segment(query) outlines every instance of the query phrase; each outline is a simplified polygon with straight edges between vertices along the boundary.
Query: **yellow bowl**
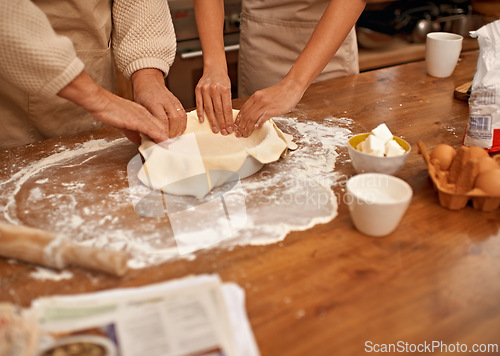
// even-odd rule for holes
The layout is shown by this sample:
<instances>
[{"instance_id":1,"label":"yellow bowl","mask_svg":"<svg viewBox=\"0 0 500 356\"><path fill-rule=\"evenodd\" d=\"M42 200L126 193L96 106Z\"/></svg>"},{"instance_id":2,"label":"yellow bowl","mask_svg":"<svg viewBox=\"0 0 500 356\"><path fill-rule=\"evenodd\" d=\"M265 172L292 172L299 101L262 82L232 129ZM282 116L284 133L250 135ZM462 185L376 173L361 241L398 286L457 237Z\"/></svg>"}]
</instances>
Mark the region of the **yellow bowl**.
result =
<instances>
[{"instance_id":1,"label":"yellow bowl","mask_svg":"<svg viewBox=\"0 0 500 356\"><path fill-rule=\"evenodd\" d=\"M368 137L371 133L363 133L354 136L348 140L348 150L351 161L356 173L383 173L393 175L397 174L405 164L411 150L411 147L409 143L401 138L394 136L393 138L405 151L404 155L389 157L380 157L358 151L356 147Z\"/></svg>"}]
</instances>

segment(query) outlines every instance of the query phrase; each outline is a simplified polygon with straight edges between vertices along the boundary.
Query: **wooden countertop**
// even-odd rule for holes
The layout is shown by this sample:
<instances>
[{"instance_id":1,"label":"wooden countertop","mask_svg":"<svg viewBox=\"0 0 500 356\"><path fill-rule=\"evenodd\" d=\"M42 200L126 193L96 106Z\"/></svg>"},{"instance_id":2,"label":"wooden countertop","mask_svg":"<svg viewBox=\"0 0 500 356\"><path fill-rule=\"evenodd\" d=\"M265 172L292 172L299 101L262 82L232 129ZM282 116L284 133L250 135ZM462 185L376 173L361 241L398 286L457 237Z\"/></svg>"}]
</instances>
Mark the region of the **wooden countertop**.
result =
<instances>
[{"instance_id":1,"label":"wooden countertop","mask_svg":"<svg viewBox=\"0 0 500 356\"><path fill-rule=\"evenodd\" d=\"M423 60L425 57L425 43L410 43L395 36L393 42L382 48L374 49L359 48L359 65L360 71L366 71L410 62ZM475 39L463 39L462 52L476 50L479 48L478 41Z\"/></svg>"},{"instance_id":2,"label":"wooden countertop","mask_svg":"<svg viewBox=\"0 0 500 356\"><path fill-rule=\"evenodd\" d=\"M387 237L375 238L362 235L353 228L346 206L340 202L339 215L332 221L302 232L292 232L283 242L262 246L237 247L231 250L217 248L200 251L195 260L183 260L131 271L122 280L71 267L74 278L63 281L39 280L30 277L33 266L0 259L0 301L10 301L26 307L37 296L78 293L118 287L139 286L192 274L218 273L224 281L233 281L245 289L247 313L262 355L359 355L364 353L365 342L384 344L401 342L413 344L436 342L468 344L498 343L500 334L500 211L482 213L469 206L459 211L450 211L440 207L426 171L423 160L417 152L416 143L422 139L429 149L443 142L459 147L468 117L468 104L453 99L454 88L473 79L478 52L464 53L452 77L441 80L427 76L422 61L312 85L293 114L302 120L319 120L328 116L351 118L355 122L352 133L367 132L383 121L395 133L410 142L413 148L406 165L399 175L415 190L412 202L397 231ZM126 164L136 153L136 147L126 144L111 154L107 153L80 164L89 166L86 172L75 179L95 181L96 189L106 194L76 202L65 200L51 211L34 204L22 204L28 198L17 190L17 215L23 224L47 228L46 216L72 204L92 204L119 187L126 187ZM37 144L0 152L0 183L10 180L21 167L40 160L56 147L76 147L82 142L107 136L119 137L114 129L102 129L74 137L48 140ZM341 147L335 170L347 175L354 174L345 147ZM7 196L0 194L0 205L5 209ZM49 178L57 180L57 174L73 174L59 170ZM41 170L33 180L44 180L44 174ZM334 191L342 197L342 187L336 187ZM234 107L239 107L244 99L237 99Z\"/></svg>"}]
</instances>

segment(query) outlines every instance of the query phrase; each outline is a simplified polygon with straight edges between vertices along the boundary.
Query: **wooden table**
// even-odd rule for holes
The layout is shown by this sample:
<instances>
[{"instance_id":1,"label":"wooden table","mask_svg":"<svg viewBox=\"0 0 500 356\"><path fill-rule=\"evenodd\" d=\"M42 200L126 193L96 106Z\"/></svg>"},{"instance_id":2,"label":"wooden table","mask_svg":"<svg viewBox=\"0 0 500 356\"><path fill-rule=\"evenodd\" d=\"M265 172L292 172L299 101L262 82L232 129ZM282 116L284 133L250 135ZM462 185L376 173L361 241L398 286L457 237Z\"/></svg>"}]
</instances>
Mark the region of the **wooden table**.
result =
<instances>
[{"instance_id":1,"label":"wooden table","mask_svg":"<svg viewBox=\"0 0 500 356\"><path fill-rule=\"evenodd\" d=\"M375 238L362 235L353 228L346 206L340 202L339 214L333 221L302 232L291 232L283 242L264 246L203 250L192 261L184 260L132 271L120 279L71 268L74 278L60 282L30 278L32 266L0 259L0 300L28 306L34 298L54 294L71 294L120 287L139 286L192 274L218 273L224 281L233 281L245 289L247 312L262 355L359 355L364 353L366 342L385 344L401 342L413 344L436 341L448 344L466 344L499 343L500 336L500 211L485 213L474 210L471 206L459 211L449 211L439 206L422 158L417 152L416 143L422 139L429 149L443 142L459 147L468 117L468 104L453 99L454 88L473 79L478 53L464 53L452 77L439 79L426 76L423 61L312 85L292 114L300 119L318 120L327 116L348 117L354 120L353 133L368 131L385 121L393 132L405 138L414 146L406 165L399 175L415 190L412 202L397 231L387 237ZM0 182L7 180L22 166L40 159L57 145L71 147L81 142L108 136L116 137L120 134L110 128L69 138L49 140L35 145L2 151L0 165ZM136 152L135 146L129 145L121 148L112 159L105 157L85 163L89 166L88 174L101 185L104 192L126 184L126 163ZM34 205L17 211L23 223L32 226L44 221L44 212ZM345 147L341 147L336 170L347 175L354 174ZM334 188L342 196L342 186ZM235 108L244 101L235 100Z\"/></svg>"}]
</instances>

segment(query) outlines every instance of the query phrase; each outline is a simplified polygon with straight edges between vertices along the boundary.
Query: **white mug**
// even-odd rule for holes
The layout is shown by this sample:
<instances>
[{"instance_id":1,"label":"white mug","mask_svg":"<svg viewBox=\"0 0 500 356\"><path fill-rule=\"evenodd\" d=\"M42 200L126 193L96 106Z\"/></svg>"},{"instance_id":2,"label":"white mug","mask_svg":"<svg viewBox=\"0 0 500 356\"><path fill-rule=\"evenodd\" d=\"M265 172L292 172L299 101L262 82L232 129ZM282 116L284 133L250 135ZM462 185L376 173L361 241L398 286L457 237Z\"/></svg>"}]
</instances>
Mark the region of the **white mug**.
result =
<instances>
[{"instance_id":1,"label":"white mug","mask_svg":"<svg viewBox=\"0 0 500 356\"><path fill-rule=\"evenodd\" d=\"M412 198L413 192L408 183L401 179L390 175L377 173L367 173L357 175L349 179L347 183L347 192L344 200L348 206L351 217L355 227L361 232L370 236L384 236L389 234L395 230L407 209Z\"/></svg>"},{"instance_id":2,"label":"white mug","mask_svg":"<svg viewBox=\"0 0 500 356\"><path fill-rule=\"evenodd\" d=\"M463 37L457 34L444 32L432 32L427 34L426 43L426 53L425 57L427 73L432 76L440 78L450 77L453 72L458 61L459 56L461 52Z\"/></svg>"}]
</instances>

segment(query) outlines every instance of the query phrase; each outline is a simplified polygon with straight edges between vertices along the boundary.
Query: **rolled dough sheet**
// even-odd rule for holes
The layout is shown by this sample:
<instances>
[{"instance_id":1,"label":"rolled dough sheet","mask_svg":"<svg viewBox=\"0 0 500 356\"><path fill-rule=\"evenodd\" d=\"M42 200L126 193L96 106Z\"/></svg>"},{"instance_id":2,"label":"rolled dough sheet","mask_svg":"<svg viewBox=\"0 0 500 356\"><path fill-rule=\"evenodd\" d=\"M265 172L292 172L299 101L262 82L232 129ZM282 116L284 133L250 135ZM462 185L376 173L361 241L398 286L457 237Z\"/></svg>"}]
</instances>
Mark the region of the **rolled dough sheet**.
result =
<instances>
[{"instance_id":1,"label":"rolled dough sheet","mask_svg":"<svg viewBox=\"0 0 500 356\"><path fill-rule=\"evenodd\" d=\"M146 136L142 136L142 143L139 149L145 161L138 174L138 178L147 186L153 189L176 195L190 195L199 198L203 197L214 188L232 180L242 179L255 173L261 169L263 165L277 160L286 152L287 148L293 149L297 148L292 136L284 133L276 126L272 120L268 120L261 129L254 131L248 138L236 137L234 133L226 136L212 133L207 118L200 124L195 110L187 113L187 128L183 135L166 141L160 144L156 144ZM234 120L239 111L233 109Z\"/></svg>"}]
</instances>

